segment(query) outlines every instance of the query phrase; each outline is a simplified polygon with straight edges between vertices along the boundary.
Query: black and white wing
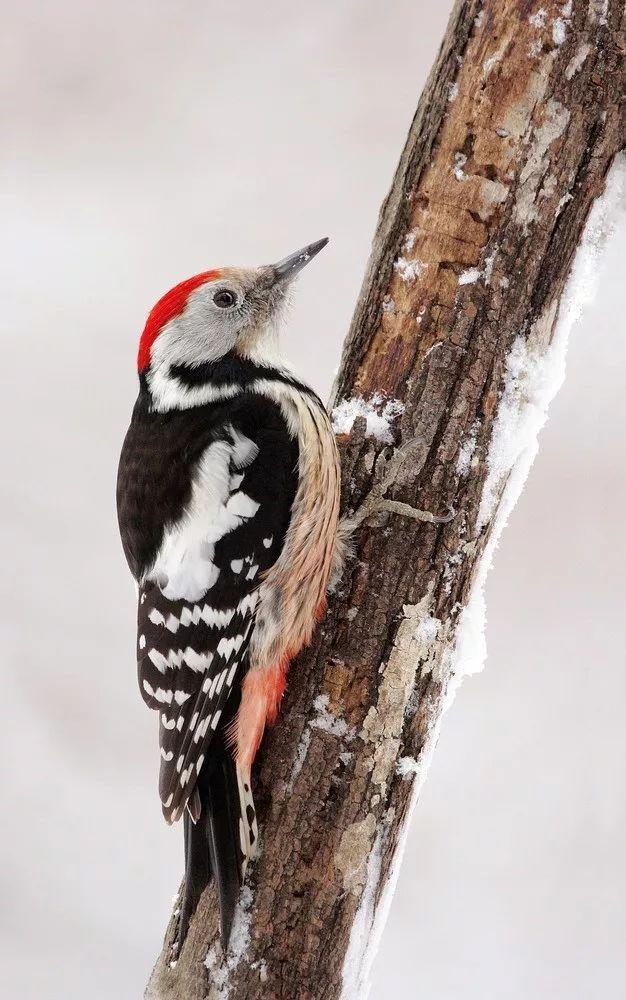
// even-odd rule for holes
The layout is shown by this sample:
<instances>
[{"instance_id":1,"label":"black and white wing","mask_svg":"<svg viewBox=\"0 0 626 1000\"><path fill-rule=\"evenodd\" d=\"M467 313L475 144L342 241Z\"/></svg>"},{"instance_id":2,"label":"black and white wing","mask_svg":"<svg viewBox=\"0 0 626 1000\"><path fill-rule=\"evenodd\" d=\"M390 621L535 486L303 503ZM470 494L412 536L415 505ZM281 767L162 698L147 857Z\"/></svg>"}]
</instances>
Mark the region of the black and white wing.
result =
<instances>
[{"instance_id":1,"label":"black and white wing","mask_svg":"<svg viewBox=\"0 0 626 1000\"><path fill-rule=\"evenodd\" d=\"M179 818L187 802L193 816L200 809L194 790L200 769L211 764L211 740L227 725L237 705L240 686L248 666L248 647L253 627L261 577L280 555L297 483L297 447L276 407L261 415L257 405L239 406L220 423L212 426L208 440L189 464L189 487L178 512L162 529L159 546L147 570L139 575L138 632L138 677L143 698L160 716L159 734L161 761L159 789L164 815L171 822ZM132 503L124 505L125 492L122 488L124 519L135 529L152 520L146 513L133 515ZM180 478L181 447L185 454L185 441L180 441L170 459ZM153 490L161 498L167 461ZM131 443L130 465L142 464ZM148 488L141 502L150 504L149 477L144 476ZM146 446L146 433L139 436Z\"/></svg>"},{"instance_id":2,"label":"black and white wing","mask_svg":"<svg viewBox=\"0 0 626 1000\"><path fill-rule=\"evenodd\" d=\"M201 599L197 602L168 601L156 585L148 582L141 590L140 601L138 671L144 699L149 706L160 712L159 739L161 759L159 788L164 814L169 821L177 820L192 793L211 741L224 716L225 705L234 688L238 689L247 668L247 654L257 597L255 589L245 593L234 608L215 609L209 600Z\"/></svg>"}]
</instances>

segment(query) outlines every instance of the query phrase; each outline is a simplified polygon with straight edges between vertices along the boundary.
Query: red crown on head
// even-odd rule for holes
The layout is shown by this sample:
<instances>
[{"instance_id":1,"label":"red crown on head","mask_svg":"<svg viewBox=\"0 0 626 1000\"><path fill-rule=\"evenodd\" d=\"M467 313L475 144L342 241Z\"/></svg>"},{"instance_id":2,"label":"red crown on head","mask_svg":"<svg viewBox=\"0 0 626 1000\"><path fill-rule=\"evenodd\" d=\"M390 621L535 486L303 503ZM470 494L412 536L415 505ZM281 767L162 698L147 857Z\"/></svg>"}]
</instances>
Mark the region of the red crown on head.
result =
<instances>
[{"instance_id":1,"label":"red crown on head","mask_svg":"<svg viewBox=\"0 0 626 1000\"><path fill-rule=\"evenodd\" d=\"M140 373L149 366L152 345L164 325L176 316L183 312L190 294L198 287L204 283L220 276L220 269L200 273L176 285L163 296L158 301L150 312L140 339L137 360L137 368Z\"/></svg>"}]
</instances>

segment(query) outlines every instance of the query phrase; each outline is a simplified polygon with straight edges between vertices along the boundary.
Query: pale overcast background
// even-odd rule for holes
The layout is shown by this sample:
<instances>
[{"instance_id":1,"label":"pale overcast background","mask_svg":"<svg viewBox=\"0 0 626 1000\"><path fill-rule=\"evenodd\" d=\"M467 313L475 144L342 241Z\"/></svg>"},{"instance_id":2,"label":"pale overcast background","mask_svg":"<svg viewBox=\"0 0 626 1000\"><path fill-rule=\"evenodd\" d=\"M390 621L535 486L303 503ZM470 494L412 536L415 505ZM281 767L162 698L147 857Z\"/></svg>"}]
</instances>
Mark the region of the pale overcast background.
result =
<instances>
[{"instance_id":1,"label":"pale overcast background","mask_svg":"<svg viewBox=\"0 0 626 1000\"><path fill-rule=\"evenodd\" d=\"M0 993L16 1000L137 1000L157 953L181 871L182 834L163 825L157 794L154 719L141 702L134 677L134 593L117 537L113 492L118 452L135 395L135 345L149 307L174 282L215 264L268 262L326 233L333 241L302 279L285 345L298 370L326 396L364 270L377 215L452 5L442 0L330 0L304 5L285 0L252 3L62 0L18 5L4 1L0 50L5 90L0 202L3 334L2 621L3 666ZM465 682L446 722L411 830L402 874L374 972L373 1000L610 1000L626 995L624 568L625 462L624 340L626 228L610 247L597 299L572 337L567 382L554 404L527 487L503 537L488 585L488 661L484 673Z\"/></svg>"}]
</instances>

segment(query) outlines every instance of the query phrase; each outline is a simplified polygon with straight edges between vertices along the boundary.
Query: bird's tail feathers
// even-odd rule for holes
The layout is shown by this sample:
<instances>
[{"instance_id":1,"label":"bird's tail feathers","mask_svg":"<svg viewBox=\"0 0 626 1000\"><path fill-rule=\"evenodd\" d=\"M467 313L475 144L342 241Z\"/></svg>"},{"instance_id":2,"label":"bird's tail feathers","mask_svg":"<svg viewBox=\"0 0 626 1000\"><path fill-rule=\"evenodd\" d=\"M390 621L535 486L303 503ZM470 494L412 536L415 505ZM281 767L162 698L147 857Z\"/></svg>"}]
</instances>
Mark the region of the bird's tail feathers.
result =
<instances>
[{"instance_id":1,"label":"bird's tail feathers","mask_svg":"<svg viewBox=\"0 0 626 1000\"><path fill-rule=\"evenodd\" d=\"M221 754L214 743L210 769L205 765L200 772L196 788L200 803L200 811L196 823L190 810L184 813L185 843L185 884L178 931L177 950L181 948L200 897L213 875L215 881L220 913L220 933L223 946L226 950L241 885L248 862L255 852L258 836L255 808L251 792L250 775L235 765L231 752L224 743Z\"/></svg>"}]
</instances>

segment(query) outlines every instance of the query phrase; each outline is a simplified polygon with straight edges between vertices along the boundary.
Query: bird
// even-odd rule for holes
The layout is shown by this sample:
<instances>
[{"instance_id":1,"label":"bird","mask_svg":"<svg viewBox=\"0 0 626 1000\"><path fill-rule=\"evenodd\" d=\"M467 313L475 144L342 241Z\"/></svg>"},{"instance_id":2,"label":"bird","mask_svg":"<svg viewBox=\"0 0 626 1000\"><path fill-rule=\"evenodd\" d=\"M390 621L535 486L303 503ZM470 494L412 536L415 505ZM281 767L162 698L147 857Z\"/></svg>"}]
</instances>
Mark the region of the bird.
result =
<instances>
[{"instance_id":1,"label":"bird","mask_svg":"<svg viewBox=\"0 0 626 1000\"><path fill-rule=\"evenodd\" d=\"M316 623L324 616L329 577L338 549L340 473L338 452L329 414L317 394L283 362L278 333L294 279L329 241L324 237L272 265L251 268L226 267L204 271L176 285L153 306L140 337L137 359L139 391L120 456L117 481L117 508L122 547L137 588L137 667L140 692L146 705L159 714L159 793L164 819L171 824L183 818L185 873L176 947L181 949L200 896L212 879L216 884L222 945L227 945L245 871L258 845L258 828L252 788L252 766L266 726L276 720L290 662L311 638Z\"/></svg>"}]
</instances>

